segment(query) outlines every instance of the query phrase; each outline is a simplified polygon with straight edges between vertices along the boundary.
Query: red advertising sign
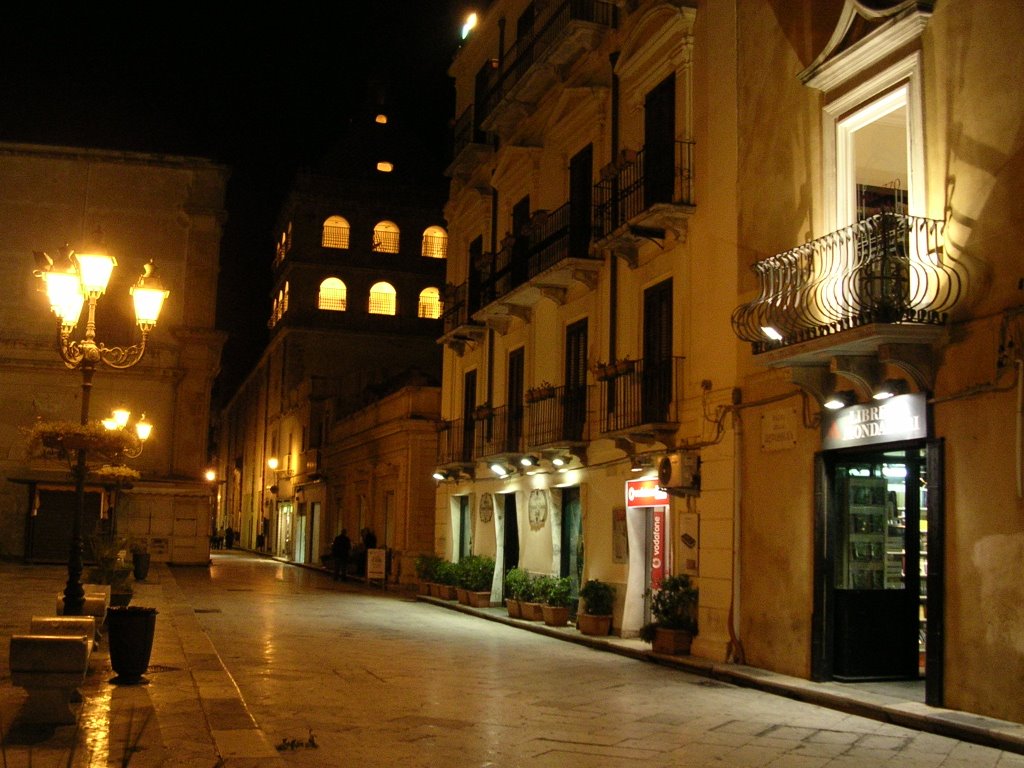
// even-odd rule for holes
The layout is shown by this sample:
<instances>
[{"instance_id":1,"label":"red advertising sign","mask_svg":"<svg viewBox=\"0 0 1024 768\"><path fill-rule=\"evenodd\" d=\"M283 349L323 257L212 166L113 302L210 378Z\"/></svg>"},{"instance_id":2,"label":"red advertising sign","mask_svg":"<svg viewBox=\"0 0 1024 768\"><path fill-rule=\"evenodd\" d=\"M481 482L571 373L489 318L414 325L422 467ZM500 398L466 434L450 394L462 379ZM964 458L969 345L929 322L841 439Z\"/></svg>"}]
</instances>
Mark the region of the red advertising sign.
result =
<instances>
[{"instance_id":1,"label":"red advertising sign","mask_svg":"<svg viewBox=\"0 0 1024 768\"><path fill-rule=\"evenodd\" d=\"M645 480L631 480L626 482L626 508L634 508L664 506L669 505L669 495L659 487L657 479L649 479Z\"/></svg>"},{"instance_id":2,"label":"red advertising sign","mask_svg":"<svg viewBox=\"0 0 1024 768\"><path fill-rule=\"evenodd\" d=\"M650 585L652 590L659 590L666 571L666 559L665 555L666 541L665 527L666 523L665 507L654 507L652 512L651 571Z\"/></svg>"}]
</instances>

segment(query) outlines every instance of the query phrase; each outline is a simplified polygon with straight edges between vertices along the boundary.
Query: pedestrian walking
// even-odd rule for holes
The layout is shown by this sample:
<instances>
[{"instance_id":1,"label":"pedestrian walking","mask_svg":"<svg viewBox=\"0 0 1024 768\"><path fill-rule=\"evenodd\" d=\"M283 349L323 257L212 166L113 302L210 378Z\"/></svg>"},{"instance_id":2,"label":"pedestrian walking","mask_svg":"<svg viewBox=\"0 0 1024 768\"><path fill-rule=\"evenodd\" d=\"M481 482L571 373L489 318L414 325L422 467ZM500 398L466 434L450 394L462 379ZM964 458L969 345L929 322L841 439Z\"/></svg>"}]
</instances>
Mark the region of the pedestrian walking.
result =
<instances>
[{"instance_id":1,"label":"pedestrian walking","mask_svg":"<svg viewBox=\"0 0 1024 768\"><path fill-rule=\"evenodd\" d=\"M226 528L224 541L227 549L232 549L234 541L235 535L234 529L230 526Z\"/></svg>"},{"instance_id":2,"label":"pedestrian walking","mask_svg":"<svg viewBox=\"0 0 1024 768\"><path fill-rule=\"evenodd\" d=\"M347 569L349 556L351 549L351 541L347 534L347 530L343 529L334 539L331 550L334 563L334 579L339 581L339 578L343 580L347 579Z\"/></svg>"}]
</instances>

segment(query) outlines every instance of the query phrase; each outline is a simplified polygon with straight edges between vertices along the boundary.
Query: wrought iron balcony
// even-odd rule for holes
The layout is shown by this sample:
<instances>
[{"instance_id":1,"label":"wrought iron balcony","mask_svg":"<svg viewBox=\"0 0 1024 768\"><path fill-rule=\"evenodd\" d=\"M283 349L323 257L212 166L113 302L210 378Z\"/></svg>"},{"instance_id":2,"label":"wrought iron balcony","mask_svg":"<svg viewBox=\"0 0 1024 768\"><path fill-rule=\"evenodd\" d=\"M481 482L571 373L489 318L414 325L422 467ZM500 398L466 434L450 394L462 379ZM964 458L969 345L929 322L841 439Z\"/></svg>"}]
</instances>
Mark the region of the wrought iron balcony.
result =
<instances>
[{"instance_id":1,"label":"wrought iron balcony","mask_svg":"<svg viewBox=\"0 0 1024 768\"><path fill-rule=\"evenodd\" d=\"M446 170L446 175L454 177L464 177L469 175L494 152L492 136L481 129L476 118L476 106L471 104L454 123L452 134L452 161Z\"/></svg>"},{"instance_id":2,"label":"wrought iron balcony","mask_svg":"<svg viewBox=\"0 0 1024 768\"><path fill-rule=\"evenodd\" d=\"M473 319L471 314L479 308L480 300L479 291L470 291L470 284L465 282L457 286L447 285L444 296L442 318L443 334L439 341L461 354L466 343L479 340L484 334L485 328Z\"/></svg>"},{"instance_id":3,"label":"wrought iron balcony","mask_svg":"<svg viewBox=\"0 0 1024 768\"><path fill-rule=\"evenodd\" d=\"M527 392L526 413L526 429L525 442L528 449L571 446L583 443L587 437L587 386L537 387Z\"/></svg>"},{"instance_id":4,"label":"wrought iron balcony","mask_svg":"<svg viewBox=\"0 0 1024 768\"><path fill-rule=\"evenodd\" d=\"M503 406L491 408L486 406L479 408L474 416L475 429L474 434L473 459L485 459L523 451L524 410L521 404L514 406Z\"/></svg>"},{"instance_id":5,"label":"wrought iron balcony","mask_svg":"<svg viewBox=\"0 0 1024 768\"><path fill-rule=\"evenodd\" d=\"M442 466L461 465L471 465L474 461L474 433L475 425L473 420L458 419L443 422L439 428L438 437L438 453L437 458L438 464Z\"/></svg>"},{"instance_id":6,"label":"wrought iron balcony","mask_svg":"<svg viewBox=\"0 0 1024 768\"><path fill-rule=\"evenodd\" d=\"M617 6L610 0L564 0L559 3L552 3L550 12L543 13L534 26L533 31L518 38L505 53L502 69L483 100L480 124L484 129L501 133L514 127L527 111L558 78L559 74L583 54L598 47L607 29L617 26Z\"/></svg>"},{"instance_id":7,"label":"wrought iron balcony","mask_svg":"<svg viewBox=\"0 0 1024 768\"><path fill-rule=\"evenodd\" d=\"M666 230L685 233L686 217L693 212L694 202L693 157L695 144L691 141L675 141L672 162L658 162L648 147L637 151L624 151L618 160L603 170L601 180L594 186L594 235L596 240L633 260L638 243L642 238L664 237Z\"/></svg>"},{"instance_id":8,"label":"wrought iron balcony","mask_svg":"<svg viewBox=\"0 0 1024 768\"><path fill-rule=\"evenodd\" d=\"M736 336L752 344L755 355L817 339L828 339L826 346L837 347L844 341L838 334L874 325L877 341L903 341L927 328L942 326L966 293L966 273L960 264L943 252L943 222L900 214L882 213L752 265L761 287L757 298L733 311L732 322Z\"/></svg>"},{"instance_id":9,"label":"wrought iron balcony","mask_svg":"<svg viewBox=\"0 0 1024 768\"><path fill-rule=\"evenodd\" d=\"M683 358L664 358L629 362L597 374L599 385L599 407L601 411L600 429L602 434L609 436L624 435L649 437L676 430L678 423L678 414L681 396Z\"/></svg>"},{"instance_id":10,"label":"wrought iron balcony","mask_svg":"<svg viewBox=\"0 0 1024 768\"><path fill-rule=\"evenodd\" d=\"M497 254L484 254L481 265L482 278L480 311L475 316L485 322L514 315L523 316L531 306L546 297L562 303L572 283L580 283L591 288L595 287L601 262L589 254L590 224L576 224L570 203L566 203L554 211L538 211L517 238L507 237Z\"/></svg>"}]
</instances>

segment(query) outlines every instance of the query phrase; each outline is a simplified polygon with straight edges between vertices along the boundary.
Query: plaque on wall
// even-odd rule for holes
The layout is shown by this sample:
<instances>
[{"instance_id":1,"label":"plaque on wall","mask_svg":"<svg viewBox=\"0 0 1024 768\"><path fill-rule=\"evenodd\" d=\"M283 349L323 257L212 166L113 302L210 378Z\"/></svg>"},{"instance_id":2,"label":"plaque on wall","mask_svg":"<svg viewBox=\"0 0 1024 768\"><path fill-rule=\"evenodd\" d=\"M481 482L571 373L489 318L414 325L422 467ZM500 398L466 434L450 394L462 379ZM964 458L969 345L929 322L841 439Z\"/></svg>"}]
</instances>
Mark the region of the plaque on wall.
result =
<instances>
[{"instance_id":1,"label":"plaque on wall","mask_svg":"<svg viewBox=\"0 0 1024 768\"><path fill-rule=\"evenodd\" d=\"M529 498L528 507L529 521L532 529L542 528L547 519L548 509L548 500L547 495L541 488L532 490Z\"/></svg>"},{"instance_id":2,"label":"plaque on wall","mask_svg":"<svg viewBox=\"0 0 1024 768\"><path fill-rule=\"evenodd\" d=\"M493 516L494 506L493 497L491 493L482 493L480 501L480 510L479 510L481 522L487 523L491 521Z\"/></svg>"}]
</instances>

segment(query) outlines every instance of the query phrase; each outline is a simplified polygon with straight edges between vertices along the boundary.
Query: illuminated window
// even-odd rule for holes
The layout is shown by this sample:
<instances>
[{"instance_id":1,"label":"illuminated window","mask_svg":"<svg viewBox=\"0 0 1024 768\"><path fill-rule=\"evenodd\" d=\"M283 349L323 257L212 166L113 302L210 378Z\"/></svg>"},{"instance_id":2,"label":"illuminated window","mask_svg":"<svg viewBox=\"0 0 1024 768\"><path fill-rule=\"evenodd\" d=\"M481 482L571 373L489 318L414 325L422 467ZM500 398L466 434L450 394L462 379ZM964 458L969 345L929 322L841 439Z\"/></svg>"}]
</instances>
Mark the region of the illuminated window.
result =
<instances>
[{"instance_id":1,"label":"illuminated window","mask_svg":"<svg viewBox=\"0 0 1024 768\"><path fill-rule=\"evenodd\" d=\"M374 226L373 252L390 253L399 253L399 228L393 222L387 221L382 221Z\"/></svg>"},{"instance_id":2,"label":"illuminated window","mask_svg":"<svg viewBox=\"0 0 1024 768\"><path fill-rule=\"evenodd\" d=\"M381 113L376 115L375 120L376 124L388 124L388 118L386 114Z\"/></svg>"},{"instance_id":3,"label":"illuminated window","mask_svg":"<svg viewBox=\"0 0 1024 768\"><path fill-rule=\"evenodd\" d=\"M349 247L350 226L347 220L340 216L335 215L328 218L323 224L322 239L322 246L327 248L348 249Z\"/></svg>"},{"instance_id":4,"label":"illuminated window","mask_svg":"<svg viewBox=\"0 0 1024 768\"><path fill-rule=\"evenodd\" d=\"M324 280L321 284L319 289L318 304L319 309L334 311L345 311L347 308L347 287L339 278L331 277Z\"/></svg>"},{"instance_id":5,"label":"illuminated window","mask_svg":"<svg viewBox=\"0 0 1024 768\"><path fill-rule=\"evenodd\" d=\"M394 169L393 163L386 161L379 161L376 166L377 170L381 172L388 173L392 172Z\"/></svg>"},{"instance_id":6,"label":"illuminated window","mask_svg":"<svg viewBox=\"0 0 1024 768\"><path fill-rule=\"evenodd\" d=\"M369 297L369 314L396 315L396 289L387 282L378 282L371 287Z\"/></svg>"},{"instance_id":7,"label":"illuminated window","mask_svg":"<svg viewBox=\"0 0 1024 768\"><path fill-rule=\"evenodd\" d=\"M443 228L439 226L431 226L426 229L423 234L422 251L422 256L434 258L446 258L447 246L447 234Z\"/></svg>"},{"instance_id":8,"label":"illuminated window","mask_svg":"<svg viewBox=\"0 0 1024 768\"><path fill-rule=\"evenodd\" d=\"M442 312L442 307L439 289L434 287L423 289L419 296L418 311L418 317L423 318L436 319L440 317Z\"/></svg>"},{"instance_id":9,"label":"illuminated window","mask_svg":"<svg viewBox=\"0 0 1024 768\"><path fill-rule=\"evenodd\" d=\"M282 299L281 302L282 306L281 309L281 313L284 314L288 310L289 300L289 283L287 280L284 285L283 291L281 295Z\"/></svg>"}]
</instances>

